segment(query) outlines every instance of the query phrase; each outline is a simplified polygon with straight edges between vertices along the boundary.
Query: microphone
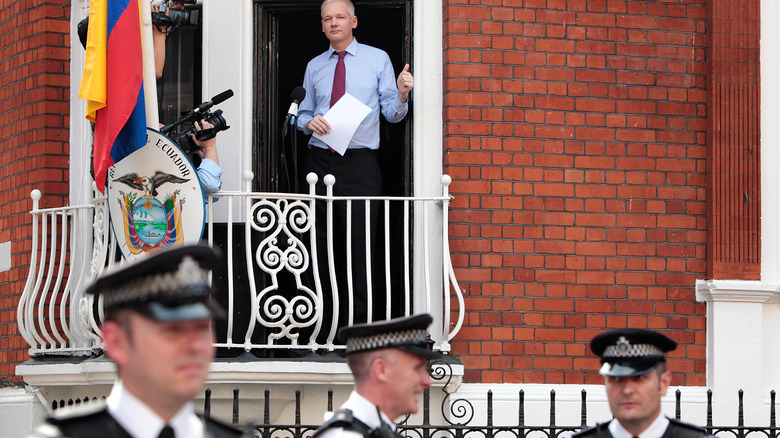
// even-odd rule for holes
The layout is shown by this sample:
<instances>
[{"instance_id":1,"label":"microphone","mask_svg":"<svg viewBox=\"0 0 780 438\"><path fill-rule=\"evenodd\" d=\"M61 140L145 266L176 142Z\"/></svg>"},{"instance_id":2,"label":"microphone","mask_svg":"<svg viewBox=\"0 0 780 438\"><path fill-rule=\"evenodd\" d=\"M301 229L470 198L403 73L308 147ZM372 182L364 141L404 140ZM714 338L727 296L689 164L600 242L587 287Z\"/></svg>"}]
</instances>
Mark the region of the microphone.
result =
<instances>
[{"instance_id":1,"label":"microphone","mask_svg":"<svg viewBox=\"0 0 780 438\"><path fill-rule=\"evenodd\" d=\"M200 120L208 115L206 112L213 106L223 102L234 95L233 89L228 89L211 98L212 100L202 103L197 107L176 121L161 128L159 132L166 134L172 130L177 125L195 118L196 120Z\"/></svg>"},{"instance_id":2,"label":"microphone","mask_svg":"<svg viewBox=\"0 0 780 438\"><path fill-rule=\"evenodd\" d=\"M299 103L304 99L306 94L306 90L301 86L296 86L292 91L290 97L292 103L291 104L288 110L287 118L293 118L297 116L298 111L299 107Z\"/></svg>"},{"instance_id":3,"label":"microphone","mask_svg":"<svg viewBox=\"0 0 780 438\"><path fill-rule=\"evenodd\" d=\"M194 113L203 112L207 110L213 106L218 104L226 100L234 95L233 89L229 89L222 92L215 96L209 101L201 103L198 107L191 111Z\"/></svg>"}]
</instances>

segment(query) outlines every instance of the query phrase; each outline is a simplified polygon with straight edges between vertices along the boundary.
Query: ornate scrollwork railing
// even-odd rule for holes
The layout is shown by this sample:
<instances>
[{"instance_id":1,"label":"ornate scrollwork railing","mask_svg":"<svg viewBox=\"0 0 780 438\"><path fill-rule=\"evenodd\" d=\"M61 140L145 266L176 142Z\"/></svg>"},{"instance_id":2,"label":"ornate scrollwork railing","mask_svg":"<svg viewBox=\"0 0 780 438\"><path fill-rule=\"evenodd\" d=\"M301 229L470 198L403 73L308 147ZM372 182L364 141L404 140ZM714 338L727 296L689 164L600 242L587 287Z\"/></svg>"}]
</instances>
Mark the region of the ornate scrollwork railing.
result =
<instances>
[{"instance_id":1,"label":"ornate scrollwork railing","mask_svg":"<svg viewBox=\"0 0 780 438\"><path fill-rule=\"evenodd\" d=\"M223 301L229 317L217 327L217 347L237 351L266 351L282 349L322 350L331 351L340 348L335 339L339 319L351 321L355 309L340 301L344 290L351 299L354 285L334 284L335 277L321 268L359 263L373 268L376 279L368 285L370 296L367 312L371 320L422 312L432 313L436 321L431 332L436 348L445 352L450 351L450 342L459 331L465 314L464 301L450 262L448 240L449 176L441 177L441 193L434 196L393 197L341 197L333 195L334 179L326 175L326 195L314 195L317 177L311 174L309 194L238 192L219 192L207 198L206 242L223 249L226 256L225 276L213 280L225 289ZM33 355L89 355L101 350L99 324L103 307L84 295L84 290L108 266L118 262L117 244L110 226L106 197L97 194L90 205L45 209L39 209L40 192L33 191L33 237L29 275L17 312L18 326ZM348 250L346 260L335 258L333 248L349 245L332 237L333 220L329 217L317 217L316 202L327 205L363 203L379 210L377 230L385 239L377 239L373 260L351 260ZM317 251L317 221L327 222L327 251Z\"/></svg>"}]
</instances>

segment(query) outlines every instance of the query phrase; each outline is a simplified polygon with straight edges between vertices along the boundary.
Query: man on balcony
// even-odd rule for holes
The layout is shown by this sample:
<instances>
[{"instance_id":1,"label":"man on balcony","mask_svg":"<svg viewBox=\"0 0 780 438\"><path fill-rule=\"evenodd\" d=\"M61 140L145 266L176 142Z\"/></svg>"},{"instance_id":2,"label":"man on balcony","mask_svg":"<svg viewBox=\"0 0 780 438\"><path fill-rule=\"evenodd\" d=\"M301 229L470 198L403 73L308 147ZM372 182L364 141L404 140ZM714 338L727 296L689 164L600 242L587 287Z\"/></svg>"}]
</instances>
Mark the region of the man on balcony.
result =
<instances>
[{"instance_id":1,"label":"man on balcony","mask_svg":"<svg viewBox=\"0 0 780 438\"><path fill-rule=\"evenodd\" d=\"M614 417L612 421L601 424L573 435L572 438L700 438L707 435L704 429L666 417L661 411L661 399L666 393L671 381L671 375L666 366L665 353L676 348L676 342L660 333L643 329L619 329L600 334L593 338L590 344L591 350L601 357L602 366L599 372L603 375L610 409Z\"/></svg>"},{"instance_id":2,"label":"man on balcony","mask_svg":"<svg viewBox=\"0 0 780 438\"><path fill-rule=\"evenodd\" d=\"M227 425L195 414L191 400L202 390L214 354L212 317L224 315L224 310L210 298L211 290L207 272L219 263L219 255L211 247L198 245L181 247L160 253L103 276L85 291L102 298L105 314L101 327L104 350L116 364L118 378L104 403L95 401L71 410L60 410L34 431L34 436L98 437L240 437L242 432Z\"/></svg>"},{"instance_id":3,"label":"man on balcony","mask_svg":"<svg viewBox=\"0 0 780 438\"><path fill-rule=\"evenodd\" d=\"M431 377L426 365L427 359L441 357L440 353L432 351L426 330L433 320L429 314L421 314L369 324L360 324L339 329L339 339L346 342L347 362L355 379L355 389L345 403L314 433L313 438L333 438L342 436L383 438L396 436L394 420L404 415L418 412L418 395L431 386Z\"/></svg>"},{"instance_id":4,"label":"man on balcony","mask_svg":"<svg viewBox=\"0 0 780 438\"><path fill-rule=\"evenodd\" d=\"M380 145L380 112L389 123L398 123L407 115L409 96L415 82L407 63L396 79L389 56L383 50L359 43L352 33L359 23L351 0L325 0L321 5L321 28L330 43L328 50L312 59L306 67L303 84L306 93L299 110L297 126L305 135L312 135L309 141L309 150L303 165L305 175L312 172L320 177L315 189L320 196L326 194L323 179L328 173L335 177L334 196L380 196L382 184L377 152ZM329 268L335 270L341 303L347 303L348 276L352 276L352 283L354 304L352 309L340 308L339 326L347 325L346 311L354 311L354 323L368 322L368 284L371 280L371 273L366 270L366 258L372 255L366 253L366 240L374 248L379 206L372 203L368 224L365 217L367 211L364 201L353 201L351 207L351 243L352 269L348 272L346 268L346 252L348 209L344 201L333 203L335 266ZM346 93L371 108L367 116L360 122L343 154L337 152L329 145L317 137L331 133L331 124L323 117ZM326 206L318 202L316 213L318 246L322 280L328 281L326 229Z\"/></svg>"}]
</instances>

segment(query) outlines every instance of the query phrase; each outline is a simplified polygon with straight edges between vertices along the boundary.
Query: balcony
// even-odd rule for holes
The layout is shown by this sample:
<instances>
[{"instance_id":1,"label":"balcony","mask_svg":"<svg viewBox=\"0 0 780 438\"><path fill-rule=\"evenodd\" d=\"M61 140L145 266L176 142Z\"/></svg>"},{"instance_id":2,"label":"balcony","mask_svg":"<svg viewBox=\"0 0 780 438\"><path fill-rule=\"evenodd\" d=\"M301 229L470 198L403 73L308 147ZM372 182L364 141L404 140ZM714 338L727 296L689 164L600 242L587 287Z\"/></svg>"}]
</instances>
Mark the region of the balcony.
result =
<instances>
[{"instance_id":1,"label":"balcony","mask_svg":"<svg viewBox=\"0 0 780 438\"><path fill-rule=\"evenodd\" d=\"M337 280L332 267L365 263L367 271L373 273L366 311L371 321L426 311L435 317L430 332L435 349L447 353L464 320L464 300L451 266L448 245L449 176L441 177L441 193L434 196L358 198L333 196L334 178L326 175L327 195L315 195L316 174L309 174L309 194L238 192L223 191L207 197L204 241L223 250L226 264L211 277L222 292L218 299L229 313L226 319L215 322L217 356L208 381L219 403L219 383L228 393L243 383L263 383L278 390L289 389L289 384L351 386L350 372L338 353L344 348L336 338L339 321L352 322L356 310L352 301L354 283L348 274L346 283ZM99 325L103 309L84 290L106 267L122 262L109 224L107 199L97 193L91 205L39 209L40 191L32 192L33 236L29 274L17 311L18 326L33 359L17 367L17 373L42 391L44 398L65 398L80 391L76 397L97 396L107 391L113 379L113 364L102 355ZM356 261L351 254L352 224L348 222L345 241L334 240L332 206L342 202L348 207L364 202L367 216L370 209L379 209L374 249L369 242L365 251L374 257ZM317 221L326 221L326 250L316 251ZM315 203L325 203L326 217L317 217ZM339 245L346 250L344 260L337 257ZM462 375L462 366L455 365L455 374ZM246 186L251 185L251 175L247 175Z\"/></svg>"},{"instance_id":2,"label":"balcony","mask_svg":"<svg viewBox=\"0 0 780 438\"><path fill-rule=\"evenodd\" d=\"M317 267L361 262L383 282L370 282L368 313L371 321L422 312L432 313L436 319L431 332L437 350L447 353L464 317L463 299L449 261L447 219L449 176L442 177L442 195L429 197L357 198L314 195L313 189L317 176L311 175L310 195L278 193L222 192L208 197L205 241L223 249L227 263L220 281L227 296L219 297L228 312L227 320L217 323L217 348L264 354L269 350L334 351L344 347L335 341L338 317L342 314L351 322L354 309L338 300L339 285L334 274L324 278ZM33 191L33 238L29 276L20 301L17 315L20 332L30 346L30 355L34 357L50 355L92 355L101 349L99 334L100 308L83 294L85 289L106 267L116 263L116 244L109 226L106 197L96 197L92 205L38 209L41 192ZM379 206L381 210L379 251L367 250L377 256L369 260L352 260L349 249L346 260L335 260L333 248L340 245L350 248L349 242L332 242L333 220L329 208L337 202L366 204L366 211ZM316 220L326 220L328 234L326 260L318 260L318 251L308 250L316 245ZM326 218L316 218L314 202L325 202L329 212ZM211 220L219 208L227 216L221 223ZM334 180L326 176L327 188L331 194ZM92 224L92 233L84 233L85 224ZM347 284L351 301L353 283ZM374 305L373 299L390 305ZM384 308L384 313L376 314L377 307Z\"/></svg>"}]
</instances>

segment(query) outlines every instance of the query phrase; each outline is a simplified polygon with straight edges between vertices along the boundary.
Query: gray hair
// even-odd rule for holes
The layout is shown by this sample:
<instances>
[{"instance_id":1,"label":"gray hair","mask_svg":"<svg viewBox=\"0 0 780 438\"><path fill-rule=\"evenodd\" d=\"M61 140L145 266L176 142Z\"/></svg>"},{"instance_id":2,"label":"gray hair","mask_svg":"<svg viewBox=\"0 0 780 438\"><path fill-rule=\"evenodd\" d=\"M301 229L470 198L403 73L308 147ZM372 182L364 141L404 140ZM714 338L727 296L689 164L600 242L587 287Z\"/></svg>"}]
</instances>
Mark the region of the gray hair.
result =
<instances>
[{"instance_id":1,"label":"gray hair","mask_svg":"<svg viewBox=\"0 0 780 438\"><path fill-rule=\"evenodd\" d=\"M321 11L327 5L333 3L344 3L347 5L350 15L350 17L355 17L355 9L354 5L351 0L324 0L322 4L321 5Z\"/></svg>"}]
</instances>

